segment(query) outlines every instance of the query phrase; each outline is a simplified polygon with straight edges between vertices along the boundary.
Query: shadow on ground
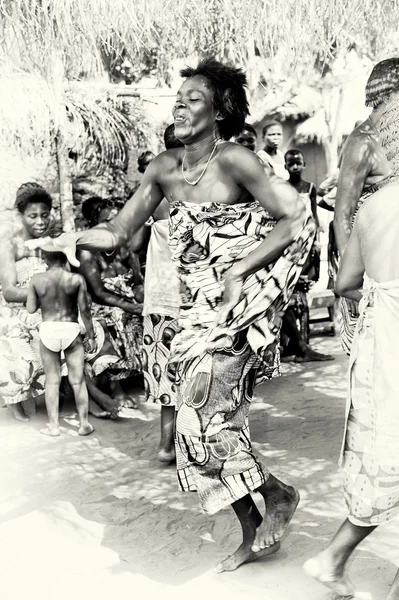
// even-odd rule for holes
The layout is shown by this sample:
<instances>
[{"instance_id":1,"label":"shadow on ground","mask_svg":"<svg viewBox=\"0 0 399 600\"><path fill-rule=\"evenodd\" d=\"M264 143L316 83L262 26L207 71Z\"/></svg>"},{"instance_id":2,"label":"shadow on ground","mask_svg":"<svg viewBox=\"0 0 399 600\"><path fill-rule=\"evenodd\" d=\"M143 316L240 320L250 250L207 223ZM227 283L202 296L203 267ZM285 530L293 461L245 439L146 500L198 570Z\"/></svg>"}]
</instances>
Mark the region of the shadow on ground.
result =
<instances>
[{"instance_id":1,"label":"shadow on ground","mask_svg":"<svg viewBox=\"0 0 399 600\"><path fill-rule=\"evenodd\" d=\"M208 593L233 599L255 592L255 597L262 597L267 588L267 600L310 600L327 597L323 588L302 574L301 564L326 544L345 515L337 463L342 438L346 380L346 358L339 352L337 339L321 338L312 342L319 350L335 353L335 362L303 365L284 364L282 377L257 388L250 419L254 449L274 474L300 488L301 504L279 554L265 561L248 565L231 574L215 575L210 570L238 545L240 536L232 511L226 510L211 518L200 513L195 494L182 495L177 491L174 468L160 465L156 459L159 424L159 408L142 403L131 419L112 421L92 420L97 430L93 436L80 439L76 434L76 419L73 406L65 405L63 413L64 434L60 439L50 439L38 433L46 419L44 406L29 424L15 423L5 409L0 415L0 443L3 459L0 469L1 490L0 515L1 563L13 589L12 600L22 599L24 590L39 586L41 600L58 600L64 597L87 598L86 585L98 599L121 592L124 598L132 586L141 592L191 595ZM383 600L395 573L394 563L399 564L398 524L378 531L357 553L351 571L362 597ZM25 577L16 582L15 577L23 561Z\"/></svg>"}]
</instances>

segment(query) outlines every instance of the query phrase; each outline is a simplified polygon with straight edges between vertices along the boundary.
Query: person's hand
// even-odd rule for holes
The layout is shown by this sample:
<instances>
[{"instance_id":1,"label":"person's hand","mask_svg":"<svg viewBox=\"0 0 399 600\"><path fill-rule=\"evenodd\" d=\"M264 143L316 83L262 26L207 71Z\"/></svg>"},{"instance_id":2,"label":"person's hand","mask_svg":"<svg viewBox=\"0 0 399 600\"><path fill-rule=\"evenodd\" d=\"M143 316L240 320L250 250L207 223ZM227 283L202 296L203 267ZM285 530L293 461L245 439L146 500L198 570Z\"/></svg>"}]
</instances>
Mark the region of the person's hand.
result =
<instances>
[{"instance_id":1,"label":"person's hand","mask_svg":"<svg viewBox=\"0 0 399 600\"><path fill-rule=\"evenodd\" d=\"M233 310L241 300L244 280L243 278L232 273L228 272L225 279L225 283L223 301L216 320L216 325L226 325L231 316Z\"/></svg>"},{"instance_id":2,"label":"person's hand","mask_svg":"<svg viewBox=\"0 0 399 600\"><path fill-rule=\"evenodd\" d=\"M76 237L75 233L64 233L56 238L44 237L25 241L25 246L32 250L39 248L45 251L54 252L63 252L66 256L70 264L75 267L79 267L80 263L76 257Z\"/></svg>"},{"instance_id":3,"label":"person's hand","mask_svg":"<svg viewBox=\"0 0 399 600\"><path fill-rule=\"evenodd\" d=\"M359 316L359 303L353 300L347 299L347 306L349 314L351 317L356 318Z\"/></svg>"},{"instance_id":4,"label":"person's hand","mask_svg":"<svg viewBox=\"0 0 399 600\"><path fill-rule=\"evenodd\" d=\"M143 310L143 304L126 303L125 307L124 308L125 311L131 313L129 314L141 315Z\"/></svg>"},{"instance_id":5,"label":"person's hand","mask_svg":"<svg viewBox=\"0 0 399 600\"><path fill-rule=\"evenodd\" d=\"M87 349L90 354L94 353L94 352L96 348L96 343L94 338L90 337L88 337L86 341L87 343Z\"/></svg>"}]
</instances>

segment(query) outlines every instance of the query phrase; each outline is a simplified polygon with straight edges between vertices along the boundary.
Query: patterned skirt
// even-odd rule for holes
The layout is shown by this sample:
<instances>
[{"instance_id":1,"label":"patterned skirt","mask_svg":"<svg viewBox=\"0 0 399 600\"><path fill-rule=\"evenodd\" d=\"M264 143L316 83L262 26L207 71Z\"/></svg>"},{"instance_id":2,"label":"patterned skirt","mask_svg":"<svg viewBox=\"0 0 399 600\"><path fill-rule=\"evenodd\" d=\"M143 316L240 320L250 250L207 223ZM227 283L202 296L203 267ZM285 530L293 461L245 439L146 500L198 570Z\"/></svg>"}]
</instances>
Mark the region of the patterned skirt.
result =
<instances>
[{"instance_id":1,"label":"patterned skirt","mask_svg":"<svg viewBox=\"0 0 399 600\"><path fill-rule=\"evenodd\" d=\"M170 352L171 343L178 329L177 320L167 316L157 315L146 315L144 319L143 354L143 369L146 400L153 402L158 402L165 406L174 406L176 402L175 365L168 365Z\"/></svg>"},{"instance_id":2,"label":"patterned skirt","mask_svg":"<svg viewBox=\"0 0 399 600\"><path fill-rule=\"evenodd\" d=\"M377 460L374 450L374 430L376 419L376 409L373 397L373 373L375 338L372 312L368 310L365 315L358 341L358 353L350 374L351 402L346 433L342 464L342 471L344 478L344 493L349 512L349 520L354 524L360 526L376 526L391 520L399 514L399 467L391 464L382 464L381 460Z\"/></svg>"},{"instance_id":3,"label":"patterned skirt","mask_svg":"<svg viewBox=\"0 0 399 600\"><path fill-rule=\"evenodd\" d=\"M270 475L253 453L248 424L248 417L259 361L247 342L246 330L239 335L232 349L208 353L179 365L178 370L178 397L176 423L176 452L178 483L181 491L197 491L203 510L208 514L213 514L259 488Z\"/></svg>"}]
</instances>

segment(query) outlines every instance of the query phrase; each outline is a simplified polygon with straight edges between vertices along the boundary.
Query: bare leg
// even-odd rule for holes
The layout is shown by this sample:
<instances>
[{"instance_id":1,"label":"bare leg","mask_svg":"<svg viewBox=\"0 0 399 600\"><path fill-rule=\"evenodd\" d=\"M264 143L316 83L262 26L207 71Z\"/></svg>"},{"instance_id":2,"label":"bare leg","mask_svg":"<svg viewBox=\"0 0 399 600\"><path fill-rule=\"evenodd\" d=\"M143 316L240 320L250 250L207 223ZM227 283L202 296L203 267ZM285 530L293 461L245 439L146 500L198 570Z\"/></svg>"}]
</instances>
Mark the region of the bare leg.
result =
<instances>
[{"instance_id":1,"label":"bare leg","mask_svg":"<svg viewBox=\"0 0 399 600\"><path fill-rule=\"evenodd\" d=\"M23 407L23 402L18 403L6 405L10 408L11 412L16 420L23 422L28 422L30 421L30 417L25 414Z\"/></svg>"},{"instance_id":2,"label":"bare leg","mask_svg":"<svg viewBox=\"0 0 399 600\"><path fill-rule=\"evenodd\" d=\"M399 600L399 569L396 574L395 578L391 586L390 591L387 597L387 600Z\"/></svg>"},{"instance_id":3,"label":"bare leg","mask_svg":"<svg viewBox=\"0 0 399 600\"><path fill-rule=\"evenodd\" d=\"M175 461L176 457L174 442L175 412L175 406L161 406L161 437L158 455L158 461L165 463L169 463Z\"/></svg>"},{"instance_id":4,"label":"bare leg","mask_svg":"<svg viewBox=\"0 0 399 600\"><path fill-rule=\"evenodd\" d=\"M61 375L60 354L48 349L40 340L40 353L45 374L46 379L45 388L45 399L46 407L49 419L49 424L47 428L40 430L40 433L54 437L58 437L60 434L59 423L59 391L61 380Z\"/></svg>"},{"instance_id":5,"label":"bare leg","mask_svg":"<svg viewBox=\"0 0 399 600\"><path fill-rule=\"evenodd\" d=\"M73 391L78 412L80 421L80 426L77 434L84 436L91 434L94 430L88 419L88 393L84 377L84 349L80 333L68 348L64 350L66 362L68 369L68 379Z\"/></svg>"},{"instance_id":6,"label":"bare leg","mask_svg":"<svg viewBox=\"0 0 399 600\"><path fill-rule=\"evenodd\" d=\"M250 494L232 504L232 506L240 522L242 528L243 538L242 544L238 548L235 553L228 557L215 568L215 572L220 573L227 571L232 571L236 569L241 565L274 553L279 549L279 543L274 544L274 546L266 549L264 551L256 553L251 550L254 541L257 529L261 524L262 518Z\"/></svg>"},{"instance_id":7,"label":"bare leg","mask_svg":"<svg viewBox=\"0 0 399 600\"><path fill-rule=\"evenodd\" d=\"M265 502L266 510L262 523L258 529L256 535L252 548L254 552L273 546L276 542L280 541L290 521L294 514L300 498L298 491L293 487L285 484L270 474L268 480L256 490L263 496Z\"/></svg>"},{"instance_id":8,"label":"bare leg","mask_svg":"<svg viewBox=\"0 0 399 600\"><path fill-rule=\"evenodd\" d=\"M111 392L113 399L117 401L118 405L121 407L130 408L134 409L137 408L137 404L125 393L119 381L110 379L109 382Z\"/></svg>"},{"instance_id":9,"label":"bare leg","mask_svg":"<svg viewBox=\"0 0 399 600\"><path fill-rule=\"evenodd\" d=\"M341 526L328 547L313 558L309 559L304 565L304 569L307 574L313 577L331 589L337 594L343 596L351 596L354 592L353 586L344 573L345 566L350 556L359 543L365 539L376 527L363 527L352 524L347 518Z\"/></svg>"},{"instance_id":10,"label":"bare leg","mask_svg":"<svg viewBox=\"0 0 399 600\"><path fill-rule=\"evenodd\" d=\"M87 375L85 377L86 384L89 394L89 395L94 402L91 401L89 407L90 413L97 417L102 418L117 418L119 408L112 398L97 388L92 379ZM102 410L99 414L98 407L101 407Z\"/></svg>"}]
</instances>

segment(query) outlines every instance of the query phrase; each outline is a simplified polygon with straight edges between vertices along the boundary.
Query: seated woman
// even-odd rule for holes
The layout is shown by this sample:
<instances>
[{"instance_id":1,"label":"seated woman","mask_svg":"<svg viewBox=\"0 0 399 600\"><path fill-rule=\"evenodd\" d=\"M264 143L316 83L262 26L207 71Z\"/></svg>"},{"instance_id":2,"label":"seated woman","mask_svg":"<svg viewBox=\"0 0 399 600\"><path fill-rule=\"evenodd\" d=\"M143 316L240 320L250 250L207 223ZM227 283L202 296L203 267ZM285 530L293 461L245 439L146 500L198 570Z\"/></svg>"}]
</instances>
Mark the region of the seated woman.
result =
<instances>
[{"instance_id":1,"label":"seated woman","mask_svg":"<svg viewBox=\"0 0 399 600\"><path fill-rule=\"evenodd\" d=\"M93 253L83 250L79 252L80 266L78 270L86 279L88 290L92 299L92 315L105 323L120 357L107 372L111 392L115 400L119 400L119 405L134 407L134 402L127 398L120 384L120 380L142 373L142 338L143 334L141 317L143 297L143 282L137 257L132 251L125 247L109 253ZM81 210L91 226L106 222L115 217L119 210L117 206L108 202L95 202L90 198L84 204Z\"/></svg>"}]
</instances>

